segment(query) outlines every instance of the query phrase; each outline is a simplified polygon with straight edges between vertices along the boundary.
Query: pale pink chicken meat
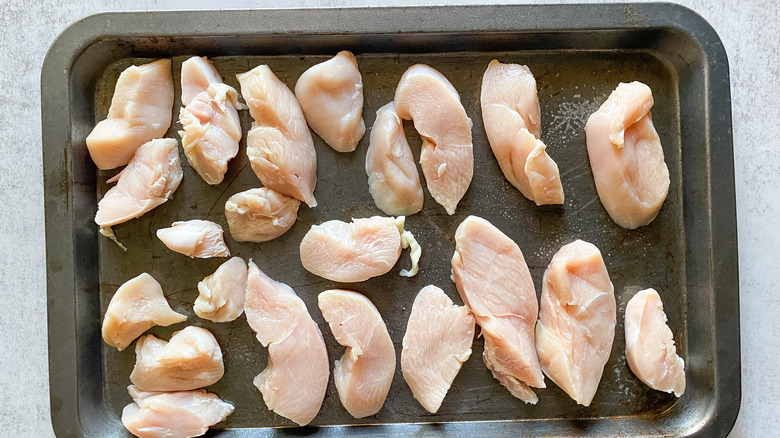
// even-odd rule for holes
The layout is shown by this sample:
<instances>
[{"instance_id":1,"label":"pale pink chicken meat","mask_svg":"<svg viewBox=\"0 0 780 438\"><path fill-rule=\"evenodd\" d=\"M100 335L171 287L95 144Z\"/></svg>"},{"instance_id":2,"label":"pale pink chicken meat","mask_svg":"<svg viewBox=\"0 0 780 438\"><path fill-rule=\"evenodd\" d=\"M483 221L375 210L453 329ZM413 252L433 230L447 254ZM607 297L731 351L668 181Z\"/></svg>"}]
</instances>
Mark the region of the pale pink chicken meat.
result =
<instances>
[{"instance_id":1,"label":"pale pink chicken meat","mask_svg":"<svg viewBox=\"0 0 780 438\"><path fill-rule=\"evenodd\" d=\"M146 392L132 385L127 389L134 402L123 408L121 420L123 425L134 435L140 438L185 438L201 436L207 432L208 428L226 419L235 410L232 405L223 401L215 394L209 393L202 389L189 391L167 392Z\"/></svg>"},{"instance_id":2,"label":"pale pink chicken meat","mask_svg":"<svg viewBox=\"0 0 780 438\"><path fill-rule=\"evenodd\" d=\"M461 297L473 314L485 340L483 361L496 379L509 390L512 395L527 403L535 404L539 399L530 387L544 388L545 384L535 347L534 331L539 307L534 286L521 250L516 243L485 219L470 215L458 227L455 234L456 248L451 263L455 282Z\"/></svg>"},{"instance_id":3,"label":"pale pink chicken meat","mask_svg":"<svg viewBox=\"0 0 780 438\"><path fill-rule=\"evenodd\" d=\"M305 269L314 274L337 282L360 282L389 272L399 259L402 248L412 245L412 271L402 271L401 276L413 276L417 271L417 263L422 252L410 232L403 230L404 217L375 217L353 219L351 223L335 220L327 221L319 225L313 225L302 240L299 248L301 261Z\"/></svg>"},{"instance_id":4,"label":"pale pink chicken meat","mask_svg":"<svg viewBox=\"0 0 780 438\"><path fill-rule=\"evenodd\" d=\"M138 148L153 139L163 137L171 125L174 96L174 89L171 71L171 62L168 58L138 66L130 66L121 73L116 83L115 89L106 119L98 123L85 140L91 157L99 169L104 170L112 169L127 164L133 157Z\"/></svg>"},{"instance_id":5,"label":"pale pink chicken meat","mask_svg":"<svg viewBox=\"0 0 780 438\"><path fill-rule=\"evenodd\" d=\"M403 119L411 119L422 140L420 164L429 191L436 202L443 206L449 215L454 214L458 204L466 192L472 179L474 164L471 127L472 123L464 109L457 91L447 79L438 71L426 65L418 64L409 68L400 79L394 98L395 108L399 117Z\"/></svg>"},{"instance_id":6,"label":"pale pink chicken meat","mask_svg":"<svg viewBox=\"0 0 780 438\"><path fill-rule=\"evenodd\" d=\"M339 152L353 152L365 132L365 125L362 118L363 100L363 84L355 56L350 51L341 51L331 59L313 66L302 74L295 85L295 95L309 125L326 143Z\"/></svg>"},{"instance_id":7,"label":"pale pink chicken meat","mask_svg":"<svg viewBox=\"0 0 780 438\"><path fill-rule=\"evenodd\" d=\"M544 275L540 309L540 317L536 327L536 347L540 363L545 374L580 405L589 406L596 392L612 348L616 319L616 305L613 287L600 252L593 244L578 240L562 247L553 257Z\"/></svg>"},{"instance_id":8,"label":"pale pink chicken meat","mask_svg":"<svg viewBox=\"0 0 780 438\"><path fill-rule=\"evenodd\" d=\"M684 368L685 364L683 359L677 354L672 332L667 324L667 319L660 296L654 289L646 289L635 294L629 301L626 307L625 317L626 358L632 372L643 382L653 389L669 393L673 392L678 398L684 393L686 384Z\"/></svg>"},{"instance_id":9,"label":"pale pink chicken meat","mask_svg":"<svg viewBox=\"0 0 780 438\"><path fill-rule=\"evenodd\" d=\"M310 131L298 102L290 89L276 77L267 65L261 65L248 72L237 75L241 88L241 93L245 100L254 121L252 129L247 133L247 152L253 170L264 186L306 203L310 207L315 207L317 203L314 194L317 177L317 159Z\"/></svg>"},{"instance_id":10,"label":"pale pink chicken meat","mask_svg":"<svg viewBox=\"0 0 780 438\"><path fill-rule=\"evenodd\" d=\"M234 240L241 242L263 242L273 240L288 231L296 223L300 201L282 194L266 187L247 190L231 196L225 204L225 214L230 233Z\"/></svg>"},{"instance_id":11,"label":"pale pink chicken meat","mask_svg":"<svg viewBox=\"0 0 780 438\"><path fill-rule=\"evenodd\" d=\"M491 148L507 180L526 197L539 205L563 203L564 197L558 167L546 152L546 145L540 140L541 132L540 109L535 78L527 66L516 64L507 64L492 60L482 78L481 103L483 122Z\"/></svg>"},{"instance_id":12,"label":"pale pink chicken meat","mask_svg":"<svg viewBox=\"0 0 780 438\"><path fill-rule=\"evenodd\" d=\"M105 342L121 351L131 344L134 340L146 331L156 325L167 326L185 321L187 316L173 311L166 300L160 285L152 276L146 273L142 274L122 284L111 298L103 320L102 329L102 336Z\"/></svg>"},{"instance_id":13,"label":"pale pink chicken meat","mask_svg":"<svg viewBox=\"0 0 780 438\"><path fill-rule=\"evenodd\" d=\"M117 182L115 186L108 190L98 204L98 209L94 221L102 228L110 227L138 217L168 201L173 193L178 188L183 175L178 153L177 142L173 139L155 139L137 149L133 158L123 170L106 182L110 183Z\"/></svg>"},{"instance_id":14,"label":"pale pink chicken meat","mask_svg":"<svg viewBox=\"0 0 780 438\"><path fill-rule=\"evenodd\" d=\"M367 150L365 166L368 177L369 191L377 207L388 215L410 215L418 212L423 208L424 195L416 165L405 135L402 122L395 111L394 103L390 102L378 110L371 132L369 146Z\"/></svg>"},{"instance_id":15,"label":"pale pink chicken meat","mask_svg":"<svg viewBox=\"0 0 780 438\"><path fill-rule=\"evenodd\" d=\"M660 140L653 124L650 110L654 103L651 89L646 85L637 81L629 83L620 83L596 112L590 116L586 125L587 149L599 198L612 220L623 228L632 229L647 225L655 219L668 193L670 182L669 174Z\"/></svg>"},{"instance_id":16,"label":"pale pink chicken meat","mask_svg":"<svg viewBox=\"0 0 780 438\"><path fill-rule=\"evenodd\" d=\"M156 236L171 250L193 258L229 257L230 253L224 241L223 230L220 225L210 221L196 220L174 222L170 228L157 229Z\"/></svg>"},{"instance_id":17,"label":"pale pink chicken meat","mask_svg":"<svg viewBox=\"0 0 780 438\"><path fill-rule=\"evenodd\" d=\"M243 313L247 278L247 265L241 257L234 257L221 265L216 271L199 282L197 286L199 295L194 303L193 310L201 318L216 322L228 322L234 320Z\"/></svg>"},{"instance_id":18,"label":"pale pink chicken meat","mask_svg":"<svg viewBox=\"0 0 780 438\"><path fill-rule=\"evenodd\" d=\"M181 79L182 91L182 105L179 117L183 130L179 132L185 154L190 164L207 183L213 185L221 183L227 170L228 162L237 155L242 132L240 121L236 108L238 95L235 89L225 84L211 62L204 57L192 57L182 63Z\"/></svg>"},{"instance_id":19,"label":"pale pink chicken meat","mask_svg":"<svg viewBox=\"0 0 780 438\"><path fill-rule=\"evenodd\" d=\"M174 333L169 341L162 340L150 334L140 338L136 344L136 362L129 379L135 386L146 391L176 391L191 390L211 385L220 380L224 373L224 367L221 349L215 338L208 330L193 326L189 326Z\"/></svg>"},{"instance_id":20,"label":"pale pink chicken meat","mask_svg":"<svg viewBox=\"0 0 780 438\"><path fill-rule=\"evenodd\" d=\"M302 426L311 422L319 411L324 398L329 376L329 365L325 343L319 328L310 315L304 303L289 286L271 279L250 260L245 306L247 320L262 345L268 347L268 366L254 380L255 386L259 389L268 408L278 414Z\"/></svg>"},{"instance_id":21,"label":"pale pink chicken meat","mask_svg":"<svg viewBox=\"0 0 780 438\"><path fill-rule=\"evenodd\" d=\"M356 292L344 290L327 290L318 295L318 305L336 340L347 349L341 358L334 363L334 381L342 404L353 417L362 418L376 414L383 406L391 385L396 366L396 358L394 346L381 315L371 301L363 295Z\"/></svg>"},{"instance_id":22,"label":"pale pink chicken meat","mask_svg":"<svg viewBox=\"0 0 780 438\"><path fill-rule=\"evenodd\" d=\"M439 288L429 284L419 292L414 301L404 337L401 355L401 367L404 377L414 396L429 413L436 413L439 409L462 365L471 355L475 326L475 320L466 306L458 306Z\"/></svg>"}]
</instances>

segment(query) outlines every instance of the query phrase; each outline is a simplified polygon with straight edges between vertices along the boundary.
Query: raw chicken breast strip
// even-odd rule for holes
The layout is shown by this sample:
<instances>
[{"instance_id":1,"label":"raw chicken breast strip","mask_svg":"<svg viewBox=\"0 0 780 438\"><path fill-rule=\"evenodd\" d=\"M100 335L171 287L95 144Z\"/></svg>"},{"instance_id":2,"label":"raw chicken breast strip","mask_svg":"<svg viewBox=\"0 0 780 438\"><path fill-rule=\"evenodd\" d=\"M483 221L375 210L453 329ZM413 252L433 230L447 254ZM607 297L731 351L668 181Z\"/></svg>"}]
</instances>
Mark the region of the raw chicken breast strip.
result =
<instances>
[{"instance_id":1,"label":"raw chicken breast strip","mask_svg":"<svg viewBox=\"0 0 780 438\"><path fill-rule=\"evenodd\" d=\"M654 289L647 289L637 293L631 298L626 307L625 317L626 358L632 372L643 382L653 389L669 393L674 392L675 396L679 397L684 393L686 385L683 360L677 353L672 332L667 324L667 319L660 296Z\"/></svg>"},{"instance_id":2,"label":"raw chicken breast strip","mask_svg":"<svg viewBox=\"0 0 780 438\"><path fill-rule=\"evenodd\" d=\"M544 378L537 357L534 336L534 331L538 310L538 303L533 283L521 250L516 243L485 219L470 215L460 225L455 233L456 247L451 263L455 282L462 299L472 312L485 340L483 361L495 378L515 396L527 403L534 404L539 400L530 387L545 388Z\"/></svg>"},{"instance_id":3,"label":"raw chicken breast strip","mask_svg":"<svg viewBox=\"0 0 780 438\"><path fill-rule=\"evenodd\" d=\"M230 253L224 241L223 230L220 225L210 221L201 220L175 221L170 228L157 229L156 235L169 249L193 258L230 257Z\"/></svg>"},{"instance_id":4,"label":"raw chicken breast strip","mask_svg":"<svg viewBox=\"0 0 780 438\"><path fill-rule=\"evenodd\" d=\"M173 311L166 300L160 285L152 276L146 273L142 274L126 282L119 287L111 299L105 314L102 326L102 336L105 342L121 351L131 344L136 338L155 325L167 326L187 320L187 316Z\"/></svg>"},{"instance_id":5,"label":"raw chicken breast strip","mask_svg":"<svg viewBox=\"0 0 780 438\"><path fill-rule=\"evenodd\" d=\"M255 386L259 389L268 408L302 426L312 421L319 411L324 398L329 376L329 366L326 348L321 332L309 313L304 303L289 286L272 280L250 260L245 305L247 320L262 345L268 347L268 366L254 380Z\"/></svg>"},{"instance_id":6,"label":"raw chicken breast strip","mask_svg":"<svg viewBox=\"0 0 780 438\"><path fill-rule=\"evenodd\" d=\"M123 170L106 182L118 182L115 186L108 190L104 196L99 202L95 222L102 228L107 228L140 216L166 202L178 187L183 175L178 153L177 142L173 139L154 139L137 149L133 158Z\"/></svg>"},{"instance_id":7,"label":"raw chicken breast strip","mask_svg":"<svg viewBox=\"0 0 780 438\"><path fill-rule=\"evenodd\" d=\"M224 373L224 368L221 349L211 332L199 327L189 326L182 330L175 332L169 341L164 341L150 334L140 338L136 344L136 362L130 377L131 382L137 387L146 391L179 391L196 389L214 384L221 379Z\"/></svg>"},{"instance_id":8,"label":"raw chicken breast strip","mask_svg":"<svg viewBox=\"0 0 780 438\"><path fill-rule=\"evenodd\" d=\"M200 294L194 303L193 309L198 317L215 322L228 322L234 320L243 313L246 287L247 283L247 265L241 257L234 257L221 265L213 274L206 277L196 285Z\"/></svg>"},{"instance_id":9,"label":"raw chicken breast strip","mask_svg":"<svg viewBox=\"0 0 780 438\"><path fill-rule=\"evenodd\" d=\"M418 212L423 208L424 196L418 173L411 150L406 139L402 123L395 110L394 102L390 102L378 110L371 132L369 145L366 156L365 166L368 177L369 191L377 207L388 215L410 215Z\"/></svg>"},{"instance_id":10,"label":"raw chicken breast strip","mask_svg":"<svg viewBox=\"0 0 780 438\"><path fill-rule=\"evenodd\" d=\"M613 287L600 252L593 244L578 240L562 247L553 257L543 277L540 317L536 329L536 347L540 363L545 374L580 405L589 406L599 385L604 367L609 357L613 341L616 319L616 305Z\"/></svg>"},{"instance_id":11,"label":"raw chicken breast strip","mask_svg":"<svg viewBox=\"0 0 780 438\"><path fill-rule=\"evenodd\" d=\"M264 186L304 202L310 207L315 207L317 203L313 194L316 183L317 160L312 138L302 111L293 93L273 73L267 65L261 65L248 72L237 75L241 88L241 92L248 106L255 123L247 135L247 152L253 170Z\"/></svg>"},{"instance_id":12,"label":"raw chicken breast strip","mask_svg":"<svg viewBox=\"0 0 780 438\"><path fill-rule=\"evenodd\" d=\"M376 216L369 218L353 219L351 223L334 220L325 222L320 225L313 225L304 237L299 248L302 265L310 272L327 279L340 282L360 282L389 272L398 260L402 249L411 246L412 269L408 271L404 269L399 275L410 277L417 273L421 249L411 232L403 229L405 220L403 216L397 218Z\"/></svg>"},{"instance_id":13,"label":"raw chicken breast strip","mask_svg":"<svg viewBox=\"0 0 780 438\"><path fill-rule=\"evenodd\" d=\"M339 343L347 348L341 358L334 363L334 381L342 404L353 417L362 418L376 414L383 406L391 385L396 366L396 358L394 346L380 313L369 299L356 292L344 290L327 290L318 295L318 305L334 336Z\"/></svg>"},{"instance_id":14,"label":"raw chicken breast strip","mask_svg":"<svg viewBox=\"0 0 780 438\"><path fill-rule=\"evenodd\" d=\"M527 66L516 64L504 64L492 59L482 78L481 101L483 122L491 148L507 180L526 197L539 205L564 203L564 196L557 164L546 154L546 146L539 138L541 134L540 117L540 109L535 78Z\"/></svg>"},{"instance_id":15,"label":"raw chicken breast strip","mask_svg":"<svg viewBox=\"0 0 780 438\"><path fill-rule=\"evenodd\" d=\"M181 77L182 93L181 97L184 107L180 109L180 121L184 130L179 132L186 157L193 168L207 183L213 185L221 183L227 170L227 163L237 155L242 132L239 116L236 109L238 94L235 89L223 83L222 79L210 61L203 57L192 57L182 63Z\"/></svg>"},{"instance_id":16,"label":"raw chicken breast strip","mask_svg":"<svg viewBox=\"0 0 780 438\"><path fill-rule=\"evenodd\" d=\"M98 123L85 140L91 157L99 169L104 170L112 169L127 164L133 157L138 148L153 139L163 137L171 125L174 96L173 79L171 73L171 62L168 58L139 66L130 66L121 73L116 83L115 89L106 119Z\"/></svg>"},{"instance_id":17,"label":"raw chicken breast strip","mask_svg":"<svg viewBox=\"0 0 780 438\"><path fill-rule=\"evenodd\" d=\"M205 434L208 428L226 419L235 410L232 405L223 401L217 396L202 389L190 391L168 392L145 392L136 387L131 385L127 391L135 401L123 408L121 420L123 425L134 435L141 438L175 438L196 437Z\"/></svg>"},{"instance_id":18,"label":"raw chicken breast strip","mask_svg":"<svg viewBox=\"0 0 780 438\"><path fill-rule=\"evenodd\" d=\"M651 223L657 215L668 193L670 180L660 140L653 124L650 110L654 103L651 90L647 85L637 81L629 83L620 83L598 110L590 116L586 125L587 149L599 198L612 220L623 228L634 229Z\"/></svg>"},{"instance_id":19,"label":"raw chicken breast strip","mask_svg":"<svg viewBox=\"0 0 780 438\"><path fill-rule=\"evenodd\" d=\"M475 326L474 319L466 306L458 306L439 288L429 284L419 292L413 304L404 337L401 355L401 367L404 377L414 396L429 413L437 412L462 365L471 355Z\"/></svg>"},{"instance_id":20,"label":"raw chicken breast strip","mask_svg":"<svg viewBox=\"0 0 780 438\"><path fill-rule=\"evenodd\" d=\"M300 201L265 187L247 190L231 196L225 204L225 214L231 235L237 242L263 242L273 240L288 231L296 223Z\"/></svg>"},{"instance_id":21,"label":"raw chicken breast strip","mask_svg":"<svg viewBox=\"0 0 780 438\"><path fill-rule=\"evenodd\" d=\"M365 125L362 118L363 100L363 84L355 56L350 51L341 51L331 59L313 66L302 74L295 86L295 95L309 125L326 143L339 152L353 152L365 132Z\"/></svg>"},{"instance_id":22,"label":"raw chicken breast strip","mask_svg":"<svg viewBox=\"0 0 780 438\"><path fill-rule=\"evenodd\" d=\"M455 212L457 205L469 187L473 174L474 163L471 127L472 123L461 103L458 93L449 81L438 71L426 65L418 64L409 68L400 79L394 98L396 112L400 118L413 120L415 128L423 140L420 158L421 168L431 195L451 216Z\"/></svg>"}]
</instances>

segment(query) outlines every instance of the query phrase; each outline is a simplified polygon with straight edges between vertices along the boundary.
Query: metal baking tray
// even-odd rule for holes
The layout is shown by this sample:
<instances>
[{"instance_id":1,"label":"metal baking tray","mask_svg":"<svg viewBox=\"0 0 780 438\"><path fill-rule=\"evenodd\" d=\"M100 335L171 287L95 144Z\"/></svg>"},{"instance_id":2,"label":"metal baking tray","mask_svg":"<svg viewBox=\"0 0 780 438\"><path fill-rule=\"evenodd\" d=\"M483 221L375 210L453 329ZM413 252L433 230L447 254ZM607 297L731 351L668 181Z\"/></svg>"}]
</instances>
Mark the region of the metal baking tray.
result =
<instances>
[{"instance_id":1,"label":"metal baking tray","mask_svg":"<svg viewBox=\"0 0 780 438\"><path fill-rule=\"evenodd\" d=\"M51 416L58 436L128 436L119 421L134 360L133 347L120 353L101 342L100 319L118 285L145 270L160 281L173 309L190 315L186 323L206 327L215 334L225 353L226 376L209 389L236 406L235 413L208 434L233 437L282 435L625 436L726 436L736 418L740 401L740 363L737 252L729 77L726 54L718 36L702 18L686 8L672 4L485 6L113 13L93 15L73 24L52 44L42 70L43 153L45 186ZM438 414L429 414L415 401L398 368L386 404L376 416L355 421L341 405L331 380L321 411L309 427L299 429L266 408L251 379L266 366L267 353L255 339L243 316L231 323L212 323L197 318L192 311L197 283L224 260L193 260L168 250L155 238L155 230L179 219L206 218L226 226L222 207L230 194L261 185L248 165L244 142L222 185L208 187L183 160L185 178L172 200L140 218L114 228L127 253L99 234L93 218L110 172L97 172L85 148L85 137L106 112L119 72L128 65L162 57L173 58L178 112L179 64L190 55L210 56L228 84L237 87L235 75L265 62L291 88L303 70L343 49L355 52L365 84L365 124L372 126L376 110L392 99L397 81L408 66L422 61L440 70L454 83L473 122L475 176L455 215L450 216L426 194L424 210L406 222L424 248L420 274L410 280L397 275L409 262L405 255L391 273L360 284L339 285L304 271L296 247L312 223L380 214L369 196L364 166L368 134L354 153L336 153L315 136L318 159L317 209L302 207L293 230L265 245L227 241L232 253L254 261L273 278L288 284L303 298L325 337L331 362L342 355L315 303L318 292L340 285L366 294L383 314L398 353L413 299L422 286L435 283L460 302L449 276L455 227L470 213L486 217L521 245L537 288L551 256L564 244L580 237L600 247L614 285L619 311L613 350L592 406L579 407L549 380L537 406L523 404L497 383L481 361L482 338L475 339L471 358L464 364ZM653 224L630 232L613 224L597 198L585 147L584 123L619 81L633 80L649 83L655 98L653 114L670 172L671 192ZM478 98L482 73L492 58L528 65L537 78L542 112L543 139L560 168L567 201L561 207L536 207L505 181L490 150L483 130ZM648 389L629 372L624 356L623 309L634 292L652 286L661 293L678 348L686 363L688 389L681 399ZM415 156L419 157L419 138L409 124L407 131ZM184 323L151 331L165 337ZM241 112L245 133L250 124L249 114ZM174 123L167 136L178 138Z\"/></svg>"}]
</instances>

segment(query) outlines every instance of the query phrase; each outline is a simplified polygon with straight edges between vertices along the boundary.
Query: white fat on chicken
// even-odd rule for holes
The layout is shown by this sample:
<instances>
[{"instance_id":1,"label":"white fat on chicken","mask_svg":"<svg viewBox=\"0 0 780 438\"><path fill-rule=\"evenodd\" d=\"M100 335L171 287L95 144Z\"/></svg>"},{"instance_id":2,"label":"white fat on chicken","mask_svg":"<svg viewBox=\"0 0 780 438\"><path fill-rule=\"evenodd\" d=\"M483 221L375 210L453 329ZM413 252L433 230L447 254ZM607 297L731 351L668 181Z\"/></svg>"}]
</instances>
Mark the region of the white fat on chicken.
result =
<instances>
[{"instance_id":1,"label":"white fat on chicken","mask_svg":"<svg viewBox=\"0 0 780 438\"><path fill-rule=\"evenodd\" d=\"M147 330L157 325L162 326L167 326L185 321L188 317L172 310L165 297L161 285L148 273L143 273L138 276L122 284L111 298L102 323L102 336L105 342L121 351L128 347L132 342Z\"/></svg>"}]
</instances>

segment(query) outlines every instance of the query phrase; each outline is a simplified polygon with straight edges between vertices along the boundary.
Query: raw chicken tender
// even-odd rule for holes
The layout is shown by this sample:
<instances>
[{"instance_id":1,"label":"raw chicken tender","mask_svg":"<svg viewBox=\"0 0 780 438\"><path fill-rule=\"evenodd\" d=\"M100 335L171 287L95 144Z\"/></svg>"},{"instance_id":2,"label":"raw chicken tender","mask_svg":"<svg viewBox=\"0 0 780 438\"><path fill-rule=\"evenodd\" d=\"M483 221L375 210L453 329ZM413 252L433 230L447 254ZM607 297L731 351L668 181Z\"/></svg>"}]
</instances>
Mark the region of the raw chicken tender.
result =
<instances>
[{"instance_id":1,"label":"raw chicken tender","mask_svg":"<svg viewBox=\"0 0 780 438\"><path fill-rule=\"evenodd\" d=\"M536 345L539 361L545 374L580 405L589 406L599 385L604 367L609 357L613 341L616 319L616 305L613 287L600 252L593 244L578 240L562 247L553 257L543 277L540 317L536 327Z\"/></svg>"},{"instance_id":2,"label":"raw chicken tender","mask_svg":"<svg viewBox=\"0 0 780 438\"><path fill-rule=\"evenodd\" d=\"M150 334L140 338L136 344L136 362L130 377L131 382L137 387L146 391L178 391L191 390L211 385L220 380L224 373L224 368L221 349L213 335L207 330L199 327L189 326L182 330L175 332L169 341L164 341Z\"/></svg>"},{"instance_id":3,"label":"raw chicken tender","mask_svg":"<svg viewBox=\"0 0 780 438\"><path fill-rule=\"evenodd\" d=\"M91 157L99 169L104 170L112 169L127 164L133 157L138 148L153 139L163 137L171 125L174 96L173 79L171 73L171 60L164 59L139 66L130 66L121 73L117 81L108 114L106 119L98 123L85 140Z\"/></svg>"},{"instance_id":4,"label":"raw chicken tender","mask_svg":"<svg viewBox=\"0 0 780 438\"><path fill-rule=\"evenodd\" d=\"M449 81L438 71L426 65L418 64L409 68L400 79L394 98L396 112L400 118L413 120L416 129L422 139L422 148L420 156L420 164L431 196L451 215L455 212L457 205L469 187L473 174L474 163L471 127L472 123L461 103L458 93Z\"/></svg>"},{"instance_id":5,"label":"raw chicken tender","mask_svg":"<svg viewBox=\"0 0 780 438\"><path fill-rule=\"evenodd\" d=\"M545 384L535 347L534 331L538 310L538 303L533 283L521 250L516 243L485 219L470 215L458 227L455 234L456 248L451 263L455 283L462 299L472 312L485 340L483 361L496 379L509 390L512 395L527 403L535 404L539 399L529 387L544 388Z\"/></svg>"},{"instance_id":6,"label":"raw chicken tender","mask_svg":"<svg viewBox=\"0 0 780 438\"><path fill-rule=\"evenodd\" d=\"M398 260L402 249L408 245L412 245L412 271L402 271L401 276L412 276L416 274L421 249L410 232L403 230L404 216L398 218L373 216L375 217L354 219L351 223L334 220L325 222L320 225L313 225L300 244L300 255L302 264L309 272L327 279L340 282L360 282L389 272Z\"/></svg>"},{"instance_id":7,"label":"raw chicken tender","mask_svg":"<svg viewBox=\"0 0 780 438\"><path fill-rule=\"evenodd\" d=\"M414 396L428 412L437 413L453 381L460 370L461 366L471 355L475 326L474 319L466 306L458 306L438 287L429 284L420 291L414 301L404 337L401 355L401 367L404 377Z\"/></svg>"},{"instance_id":8,"label":"raw chicken tender","mask_svg":"<svg viewBox=\"0 0 780 438\"><path fill-rule=\"evenodd\" d=\"M354 55L348 51L341 51L334 58L311 67L301 75L295 87L295 94L307 121L311 127L326 143L338 152L350 152L355 150L359 141L365 133L365 125L362 118L363 100L363 89L362 78Z\"/></svg>"},{"instance_id":9,"label":"raw chicken tender","mask_svg":"<svg viewBox=\"0 0 780 438\"><path fill-rule=\"evenodd\" d=\"M660 297L654 289L646 289L633 296L626 306L625 321L626 358L632 372L642 381L653 389L669 393L674 392L675 396L679 397L684 393L686 384L683 359L677 354L672 332L666 323L667 319L663 309L663 305Z\"/></svg>"},{"instance_id":10,"label":"raw chicken tender","mask_svg":"<svg viewBox=\"0 0 780 438\"><path fill-rule=\"evenodd\" d=\"M647 85L637 81L629 83L620 83L598 110L588 119L586 130L588 154L599 198L613 221L623 228L634 229L651 223L657 215L668 193L670 180L660 140L653 124L650 110L654 103L651 90Z\"/></svg>"},{"instance_id":11,"label":"raw chicken tender","mask_svg":"<svg viewBox=\"0 0 780 438\"><path fill-rule=\"evenodd\" d=\"M142 274L126 282L119 287L110 301L104 317L102 328L102 336L105 342L121 351L131 344L136 338L155 325L167 326L187 320L187 316L173 311L166 300L160 285L152 276L146 273Z\"/></svg>"},{"instance_id":12,"label":"raw chicken tender","mask_svg":"<svg viewBox=\"0 0 780 438\"><path fill-rule=\"evenodd\" d=\"M95 222L103 229L136 218L166 202L178 187L183 175L178 153L177 142L173 139L155 139L138 148L129 164L119 173L107 181L108 183L117 182L115 186L108 190L104 196L99 202Z\"/></svg>"},{"instance_id":13,"label":"raw chicken tender","mask_svg":"<svg viewBox=\"0 0 780 438\"><path fill-rule=\"evenodd\" d=\"M318 305L334 336L339 343L347 348L341 358L334 363L334 381L342 404L353 417L362 418L376 414L383 406L391 385L396 366L396 359L394 346L381 315L371 301L363 295L356 292L344 290L327 290L318 295Z\"/></svg>"},{"instance_id":14,"label":"raw chicken tender","mask_svg":"<svg viewBox=\"0 0 780 438\"><path fill-rule=\"evenodd\" d=\"M535 78L527 66L516 64L504 64L492 59L482 79L481 102L483 121L491 148L507 180L526 197L539 205L564 203L564 196L557 164L546 154L546 147L541 140L540 111Z\"/></svg>"},{"instance_id":15,"label":"raw chicken tender","mask_svg":"<svg viewBox=\"0 0 780 438\"><path fill-rule=\"evenodd\" d=\"M182 85L182 103L184 107L180 109L180 122L184 130L179 132L186 157L193 168L207 183L213 185L221 183L227 170L227 163L237 155L242 132L240 121L236 108L238 95L235 89L223 83L219 74L207 58L193 57L182 63L181 81Z\"/></svg>"},{"instance_id":16,"label":"raw chicken tender","mask_svg":"<svg viewBox=\"0 0 780 438\"><path fill-rule=\"evenodd\" d=\"M245 306L247 320L262 345L268 347L268 366L254 380L255 386L259 389L268 408L278 414L289 419L302 426L312 421L319 411L324 398L329 376L329 366L326 348L321 332L309 313L304 303L289 286L271 279L250 260Z\"/></svg>"},{"instance_id":17,"label":"raw chicken tender","mask_svg":"<svg viewBox=\"0 0 780 438\"><path fill-rule=\"evenodd\" d=\"M261 65L248 72L237 75L241 88L241 92L248 106L255 123L247 135L247 152L253 170L264 186L304 202L310 207L315 207L317 203L313 194L316 183L317 160L312 138L302 111L293 93L273 73L267 65Z\"/></svg>"},{"instance_id":18,"label":"raw chicken tender","mask_svg":"<svg viewBox=\"0 0 780 438\"><path fill-rule=\"evenodd\" d=\"M377 207L388 215L410 215L418 212L423 208L424 197L418 173L411 150L406 139L402 123L395 110L394 103L390 102L377 111L377 116L371 131L369 147L367 151L365 168L368 176L369 191Z\"/></svg>"},{"instance_id":19,"label":"raw chicken tender","mask_svg":"<svg viewBox=\"0 0 780 438\"><path fill-rule=\"evenodd\" d=\"M134 435L141 438L181 438L196 437L205 434L209 427L224 420L234 411L234 407L230 404L223 401L217 396L202 389L190 391L168 392L145 392L132 385L127 389L134 401L123 409L121 420L123 425Z\"/></svg>"},{"instance_id":20,"label":"raw chicken tender","mask_svg":"<svg viewBox=\"0 0 780 438\"><path fill-rule=\"evenodd\" d=\"M225 205L225 214L231 235L234 240L241 242L263 242L275 239L289 230L294 224L297 219L297 213L300 205L299 201L268 188L255 188L238 193L230 197Z\"/></svg>"},{"instance_id":21,"label":"raw chicken tender","mask_svg":"<svg viewBox=\"0 0 780 438\"><path fill-rule=\"evenodd\" d=\"M173 223L171 227L157 230L156 235L169 249L193 258L229 257L230 253L224 241L223 230L220 225L210 221L202 220L190 220L188 221L178 221Z\"/></svg>"},{"instance_id":22,"label":"raw chicken tender","mask_svg":"<svg viewBox=\"0 0 780 438\"><path fill-rule=\"evenodd\" d=\"M234 320L243 313L246 287L247 283L247 265L241 257L233 257L218 268L213 274L208 276L197 284L199 295L194 304L193 309L198 317L215 322L228 322Z\"/></svg>"}]
</instances>

